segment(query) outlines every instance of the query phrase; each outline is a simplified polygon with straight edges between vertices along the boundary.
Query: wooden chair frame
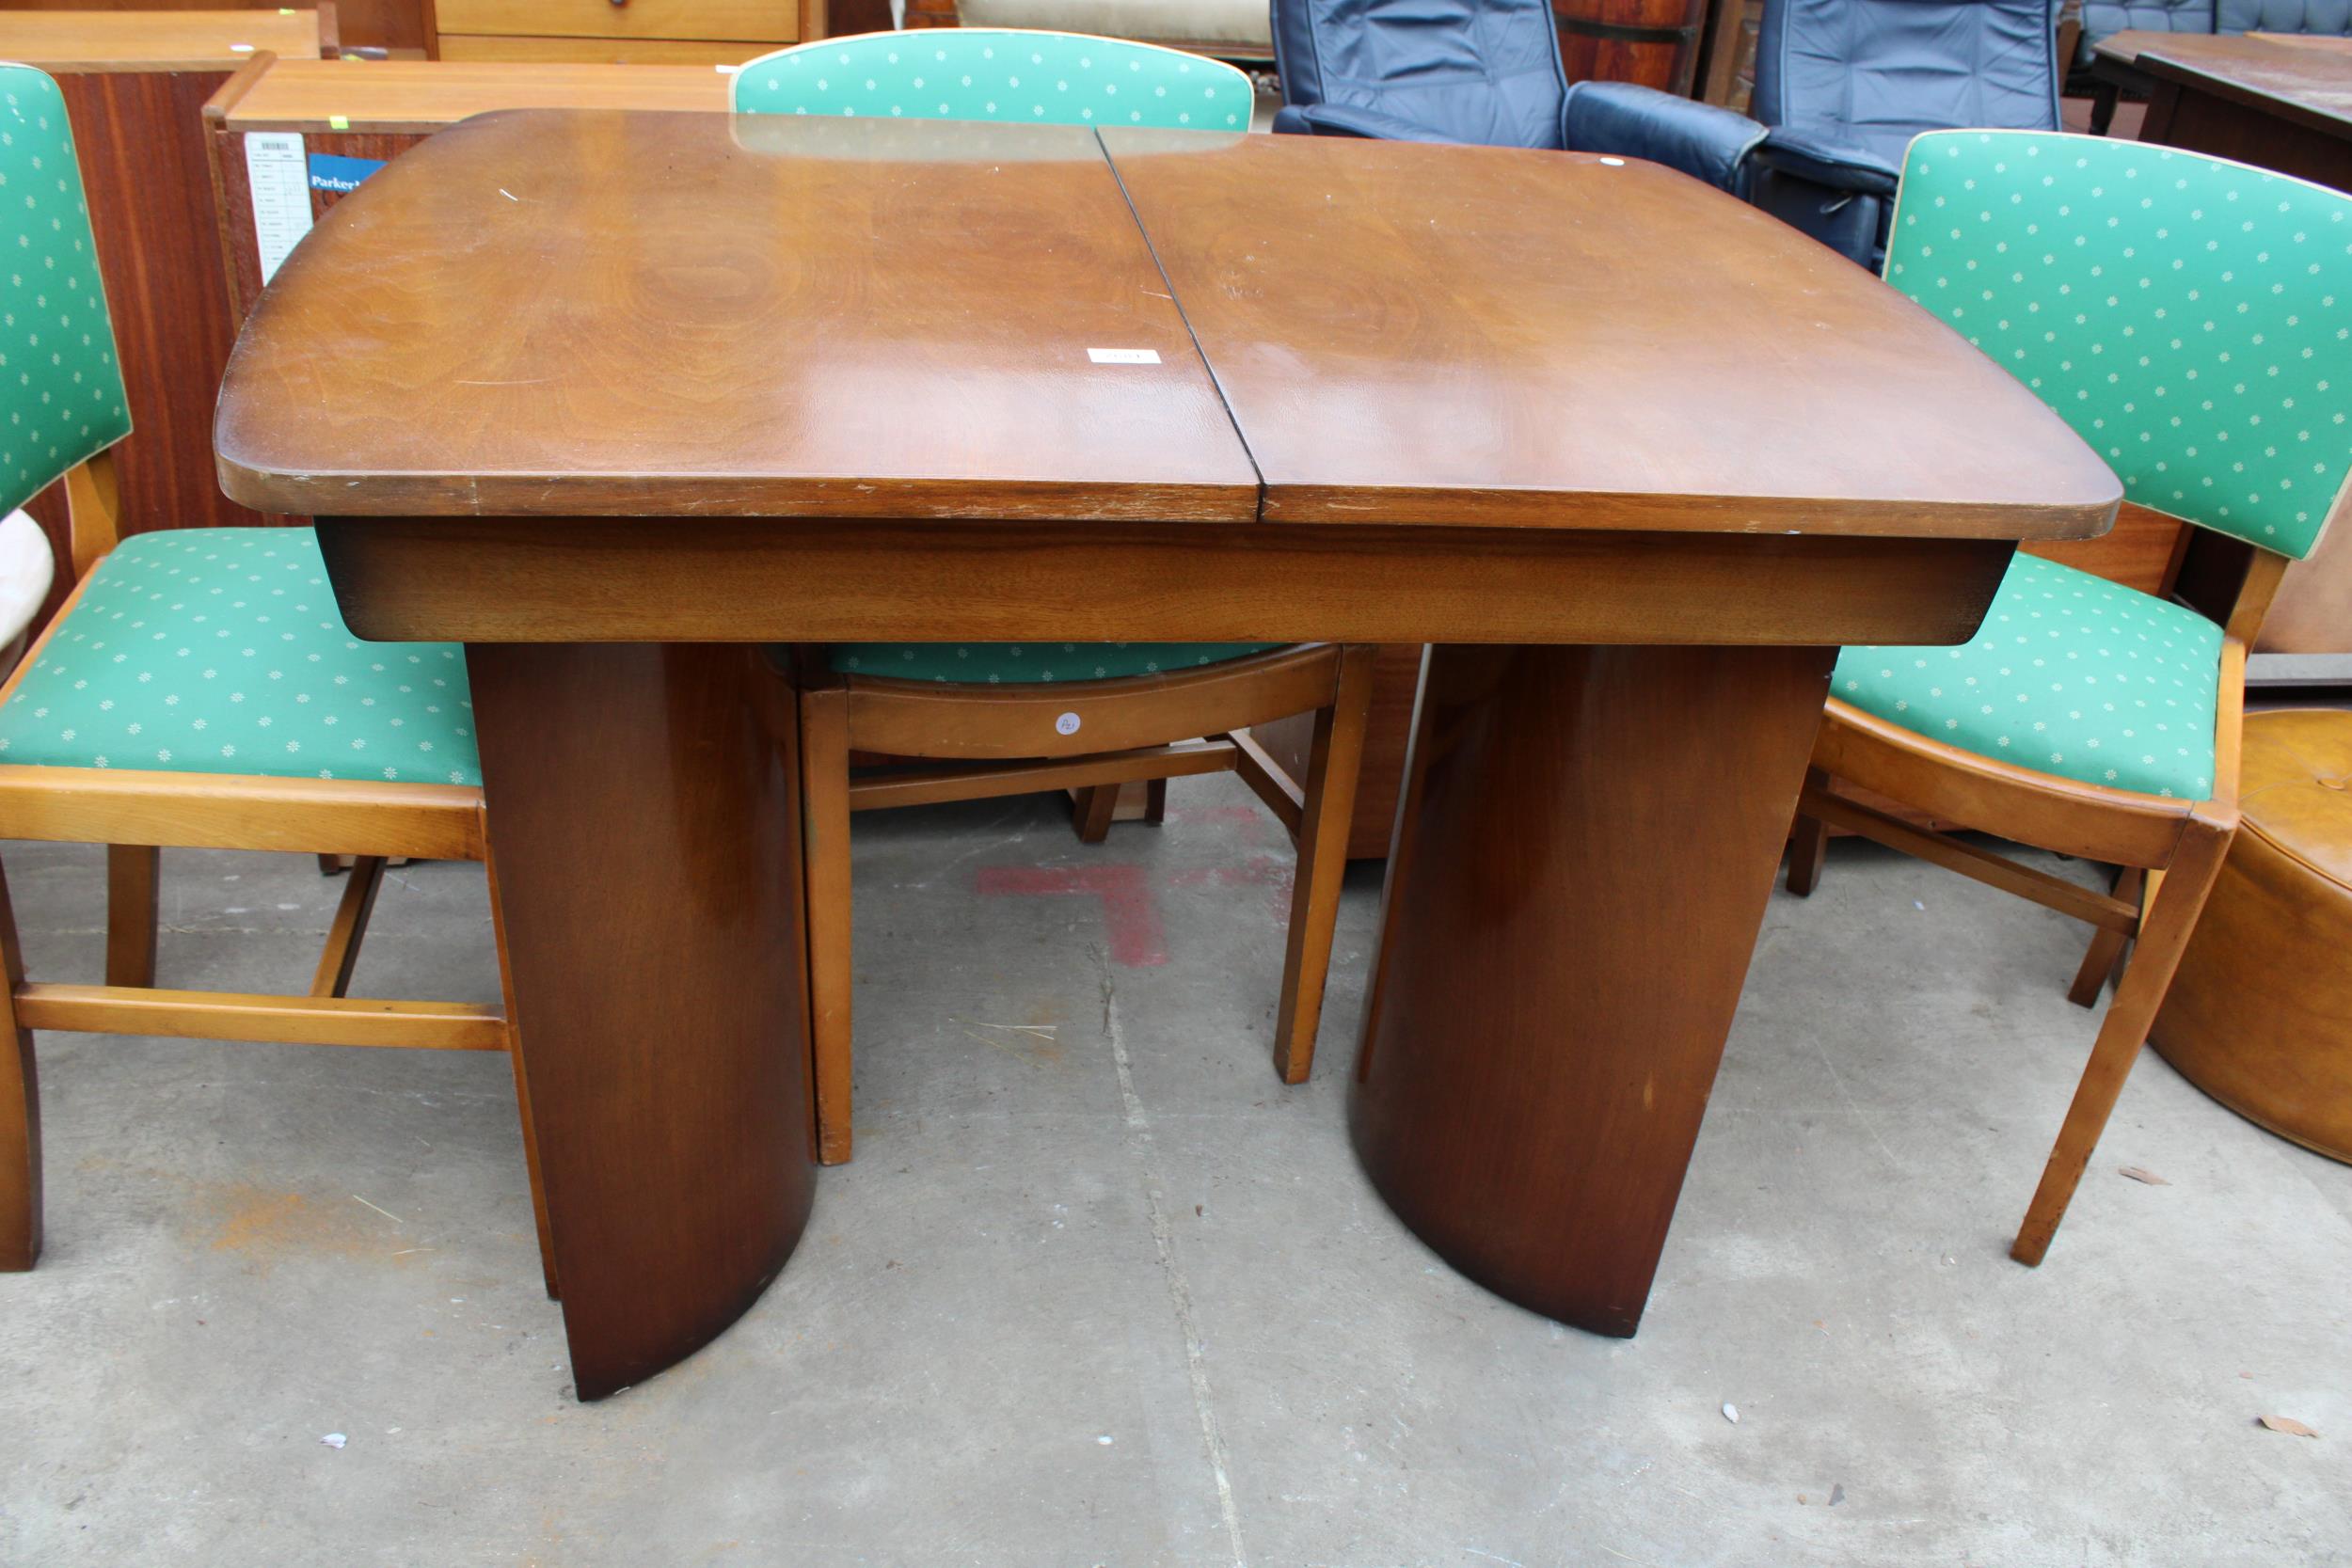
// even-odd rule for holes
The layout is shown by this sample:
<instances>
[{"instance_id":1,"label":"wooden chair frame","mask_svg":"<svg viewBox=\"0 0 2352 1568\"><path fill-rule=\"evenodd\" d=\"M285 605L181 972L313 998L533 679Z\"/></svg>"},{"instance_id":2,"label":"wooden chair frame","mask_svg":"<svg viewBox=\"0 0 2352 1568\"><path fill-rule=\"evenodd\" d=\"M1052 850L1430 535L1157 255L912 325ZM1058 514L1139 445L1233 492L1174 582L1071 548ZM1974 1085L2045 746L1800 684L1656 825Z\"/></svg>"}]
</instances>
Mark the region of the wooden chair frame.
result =
<instances>
[{"instance_id":1,"label":"wooden chair frame","mask_svg":"<svg viewBox=\"0 0 2352 1568\"><path fill-rule=\"evenodd\" d=\"M1182 673L1090 681L977 687L841 674L827 669L822 649L798 649L792 661L801 711L817 1143L823 1164L842 1164L851 1156L851 980L850 816L857 811L1062 788L1077 790L1081 837L1100 838L1120 783L1152 781L1155 817L1168 777L1234 771L1281 821L1299 851L1273 1060L1284 1084L1303 1083L1311 1072L1369 708L1375 645L1299 644ZM1316 716L1306 781L1295 780L1243 730L1248 726L1312 710ZM851 777L852 751L946 763Z\"/></svg>"},{"instance_id":2,"label":"wooden chair frame","mask_svg":"<svg viewBox=\"0 0 2352 1568\"><path fill-rule=\"evenodd\" d=\"M0 764L0 837L108 845L105 984L75 985L28 981L4 874L0 872L0 1000L16 1049L0 1052L0 1272L31 1269L41 1248L41 1181L38 1093L32 1033L36 1029L323 1045L511 1052L508 1008L464 1003L352 998L347 990L388 859L488 860L482 790L465 786ZM193 991L155 987L159 845L355 857L308 994L300 996ZM87 587L90 570L118 540L119 494L109 451L65 475L72 558L80 581L0 689L0 704L10 698ZM522 1124L548 1293L557 1288L526 1097ZM502 988L512 999L494 875L491 887ZM515 1057L518 1096L527 1096L518 1056Z\"/></svg>"},{"instance_id":3,"label":"wooden chair frame","mask_svg":"<svg viewBox=\"0 0 2352 1568\"><path fill-rule=\"evenodd\" d=\"M2289 563L2286 557L2185 524L2165 584L2168 595L2208 600L2190 604L2223 627L2212 797L2197 802L2097 786L2004 763L1905 729L1833 698L1828 702L1791 840L1788 891L1806 896L1818 882L1830 829L1843 829L2081 920L2096 928L2069 996L2081 1006L2096 1003L2127 942L2137 938L2137 951L2100 1029L2085 1069L2010 1253L2027 1266L2042 1262L2162 1002L2235 833L2246 657ZM2112 893L2104 895L2017 863L1942 829L1947 824L2120 867ZM2198 585L2183 577L2192 534L2220 563Z\"/></svg>"}]
</instances>

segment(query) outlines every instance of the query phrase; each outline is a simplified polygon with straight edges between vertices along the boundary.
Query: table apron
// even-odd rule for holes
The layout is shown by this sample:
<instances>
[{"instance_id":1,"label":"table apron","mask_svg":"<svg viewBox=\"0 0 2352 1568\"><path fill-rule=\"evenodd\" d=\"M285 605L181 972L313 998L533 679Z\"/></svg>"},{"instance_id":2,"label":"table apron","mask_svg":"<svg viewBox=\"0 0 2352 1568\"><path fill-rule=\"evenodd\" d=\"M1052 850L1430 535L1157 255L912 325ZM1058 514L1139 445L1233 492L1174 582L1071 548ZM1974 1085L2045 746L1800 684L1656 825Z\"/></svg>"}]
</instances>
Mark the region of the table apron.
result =
<instances>
[{"instance_id":1,"label":"table apron","mask_svg":"<svg viewBox=\"0 0 2352 1568\"><path fill-rule=\"evenodd\" d=\"M1974 636L2013 551L2009 541L1827 535L1197 524L895 522L839 524L814 519L321 518L318 533L346 621L368 640L539 642L1120 640L1765 645L1864 643L1953 644Z\"/></svg>"}]
</instances>

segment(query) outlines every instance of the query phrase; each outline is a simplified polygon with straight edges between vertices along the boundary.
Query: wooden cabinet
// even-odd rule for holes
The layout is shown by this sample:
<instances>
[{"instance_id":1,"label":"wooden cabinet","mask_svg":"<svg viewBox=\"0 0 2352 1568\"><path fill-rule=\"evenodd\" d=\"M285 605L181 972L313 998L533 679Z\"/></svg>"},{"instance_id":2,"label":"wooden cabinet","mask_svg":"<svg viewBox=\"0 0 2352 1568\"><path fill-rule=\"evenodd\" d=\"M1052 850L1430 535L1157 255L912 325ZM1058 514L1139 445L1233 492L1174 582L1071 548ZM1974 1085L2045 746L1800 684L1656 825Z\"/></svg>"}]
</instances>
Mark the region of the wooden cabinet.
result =
<instances>
[{"instance_id":1,"label":"wooden cabinet","mask_svg":"<svg viewBox=\"0 0 2352 1568\"><path fill-rule=\"evenodd\" d=\"M738 63L785 45L825 34L825 0L437 0L433 18L439 57L444 60L709 64Z\"/></svg>"}]
</instances>

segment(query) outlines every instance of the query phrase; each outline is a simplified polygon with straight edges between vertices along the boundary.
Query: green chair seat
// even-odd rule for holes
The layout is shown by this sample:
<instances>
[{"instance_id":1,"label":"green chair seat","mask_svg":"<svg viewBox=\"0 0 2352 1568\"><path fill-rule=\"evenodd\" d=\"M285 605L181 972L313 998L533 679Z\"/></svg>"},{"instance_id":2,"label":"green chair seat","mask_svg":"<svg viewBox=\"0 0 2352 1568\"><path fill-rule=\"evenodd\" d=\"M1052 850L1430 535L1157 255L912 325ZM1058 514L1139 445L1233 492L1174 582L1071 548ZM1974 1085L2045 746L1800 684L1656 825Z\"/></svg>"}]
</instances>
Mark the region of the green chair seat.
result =
<instances>
[{"instance_id":1,"label":"green chair seat","mask_svg":"<svg viewBox=\"0 0 2352 1568\"><path fill-rule=\"evenodd\" d=\"M830 651L831 668L844 673L952 684L1037 684L1117 678L1178 672L1237 659L1284 645L1279 643L1060 642L1027 643L864 643L834 645Z\"/></svg>"},{"instance_id":2,"label":"green chair seat","mask_svg":"<svg viewBox=\"0 0 2352 1568\"><path fill-rule=\"evenodd\" d=\"M2016 554L1976 638L1960 647L1848 647L1836 665L1831 694L1884 721L1988 757L2092 784L2192 800L2212 795L2222 631L2195 612L2055 562Z\"/></svg>"},{"instance_id":3,"label":"green chair seat","mask_svg":"<svg viewBox=\"0 0 2352 1568\"><path fill-rule=\"evenodd\" d=\"M132 535L108 554L0 714L0 764L480 785L481 779L463 649L453 643L370 643L354 637L338 611L312 529L238 528L168 531Z\"/></svg>"}]
</instances>

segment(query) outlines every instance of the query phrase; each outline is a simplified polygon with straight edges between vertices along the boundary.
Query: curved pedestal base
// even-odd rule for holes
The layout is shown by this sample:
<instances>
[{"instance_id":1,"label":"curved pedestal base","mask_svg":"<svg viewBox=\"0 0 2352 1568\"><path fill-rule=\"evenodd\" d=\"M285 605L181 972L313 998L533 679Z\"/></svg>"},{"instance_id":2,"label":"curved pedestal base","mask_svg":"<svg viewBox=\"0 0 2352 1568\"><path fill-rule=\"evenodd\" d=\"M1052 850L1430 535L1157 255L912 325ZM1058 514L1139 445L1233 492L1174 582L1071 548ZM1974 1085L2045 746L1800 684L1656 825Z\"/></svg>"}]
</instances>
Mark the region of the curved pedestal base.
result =
<instances>
[{"instance_id":1,"label":"curved pedestal base","mask_svg":"<svg viewBox=\"0 0 2352 1568\"><path fill-rule=\"evenodd\" d=\"M1592 1332L1628 1337L1637 1328L1715 1074L1820 721L1834 648L1439 647L1426 664L1350 1111L1355 1146L1376 1187L1406 1225L1464 1274L1512 1301Z\"/></svg>"},{"instance_id":2,"label":"curved pedestal base","mask_svg":"<svg viewBox=\"0 0 2352 1568\"><path fill-rule=\"evenodd\" d=\"M538 1155L577 1392L598 1399L666 1369L718 1335L755 1300L798 1243L813 1197L795 721L786 689L752 648L724 645L472 645L468 654L482 749L494 879L507 934L519 1080Z\"/></svg>"}]
</instances>

